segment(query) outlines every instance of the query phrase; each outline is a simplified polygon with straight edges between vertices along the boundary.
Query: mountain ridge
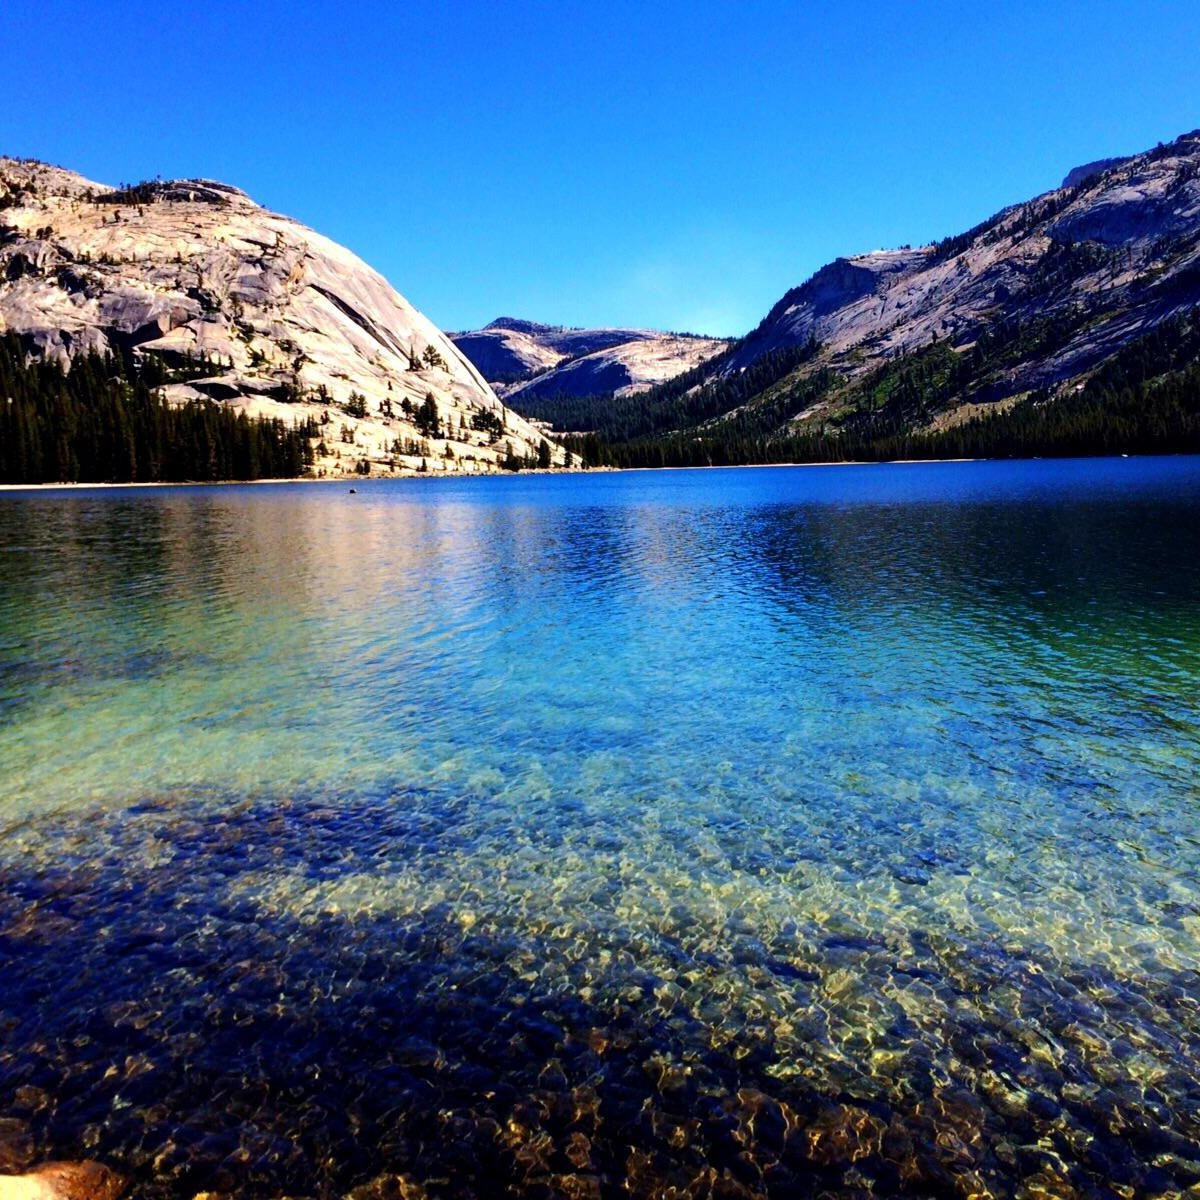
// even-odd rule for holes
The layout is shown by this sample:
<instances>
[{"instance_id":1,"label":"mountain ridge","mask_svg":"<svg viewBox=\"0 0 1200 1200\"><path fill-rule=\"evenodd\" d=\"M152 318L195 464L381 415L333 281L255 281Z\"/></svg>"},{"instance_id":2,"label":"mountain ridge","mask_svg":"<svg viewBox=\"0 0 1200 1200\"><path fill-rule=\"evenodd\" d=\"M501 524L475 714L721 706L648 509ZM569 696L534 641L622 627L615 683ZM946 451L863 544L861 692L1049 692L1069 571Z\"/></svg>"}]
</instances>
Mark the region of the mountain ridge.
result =
<instances>
[{"instance_id":1,"label":"mountain ridge","mask_svg":"<svg viewBox=\"0 0 1200 1200\"><path fill-rule=\"evenodd\" d=\"M538 456L543 433L507 408L465 355L381 276L346 248L289 217L264 209L237 187L205 179L153 181L113 189L59 167L29 160L0 159L0 332L13 331L35 357L69 363L82 354L123 355L141 363L153 358L188 376L162 386L170 403L217 401L258 417L321 423L316 470L329 476L400 468L478 472Z\"/></svg>"},{"instance_id":2,"label":"mountain ridge","mask_svg":"<svg viewBox=\"0 0 1200 1200\"><path fill-rule=\"evenodd\" d=\"M835 259L780 297L754 329L704 366L637 397L570 405L528 405L524 409L563 431L596 432L600 438L751 439L761 444L805 438L836 456L840 434L863 450L860 434L868 425L889 438L932 434L1035 397L1043 404L1067 388L1084 386L1090 374L1128 345L1200 304L1200 130L1143 153L1086 165L1067 174L1075 182L1003 209L963 233L921 247L880 250ZM933 345L949 349L939 368L918 385L915 367L903 390L921 397L902 406L892 393L905 363L923 361ZM753 368L756 391L749 392L739 376Z\"/></svg>"},{"instance_id":3,"label":"mountain ridge","mask_svg":"<svg viewBox=\"0 0 1200 1200\"><path fill-rule=\"evenodd\" d=\"M172 404L224 403L252 416L319 424L318 471L331 474L402 468L477 471L565 461L546 439L547 421L564 434L593 432L599 441L670 440L681 455L712 444L759 456L788 447L840 454L929 438L1023 405L1045 406L1089 388L1091 377L1160 330L1175 331L1140 360L1135 375L1156 362L1181 379L1177 350L1194 339L1189 315L1200 310L1200 129L1139 154L1099 160L1071 169L1059 188L1002 209L964 232L933 243L836 258L784 293L752 331L736 341L629 328L579 329L501 315L479 330L445 336L359 258L301 223L263 209L238 188L209 179L158 180L112 188L33 160L0 159L0 333L13 332L33 356L68 363L91 352L158 364L161 392ZM1179 393L1179 428L1190 429L1187 389ZM1145 378L1134 389L1152 407Z\"/></svg>"},{"instance_id":4,"label":"mountain ridge","mask_svg":"<svg viewBox=\"0 0 1200 1200\"><path fill-rule=\"evenodd\" d=\"M587 396L605 392L621 395L641 390L680 374L724 349L729 340L638 328L604 327L591 329L541 323L514 317L498 317L479 330L449 335L507 402L518 404L516 397Z\"/></svg>"}]
</instances>

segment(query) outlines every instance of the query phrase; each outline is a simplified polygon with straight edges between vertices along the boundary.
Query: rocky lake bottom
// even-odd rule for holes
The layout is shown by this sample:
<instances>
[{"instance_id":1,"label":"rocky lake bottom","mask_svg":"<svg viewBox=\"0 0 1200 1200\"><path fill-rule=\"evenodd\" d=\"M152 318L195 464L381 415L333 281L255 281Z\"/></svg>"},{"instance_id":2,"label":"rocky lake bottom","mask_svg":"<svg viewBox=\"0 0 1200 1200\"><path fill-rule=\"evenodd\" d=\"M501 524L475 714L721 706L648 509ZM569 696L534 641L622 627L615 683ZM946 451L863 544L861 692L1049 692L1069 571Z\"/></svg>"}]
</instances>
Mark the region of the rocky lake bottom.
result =
<instances>
[{"instance_id":1,"label":"rocky lake bottom","mask_svg":"<svg viewBox=\"0 0 1200 1200\"><path fill-rule=\"evenodd\" d=\"M126 1177L131 1197L870 1197L1177 1197L1200 1184L1200 461L1172 459L661 473L329 486L7 494L0 505L0 1173L51 1160L98 1160Z\"/></svg>"}]
</instances>

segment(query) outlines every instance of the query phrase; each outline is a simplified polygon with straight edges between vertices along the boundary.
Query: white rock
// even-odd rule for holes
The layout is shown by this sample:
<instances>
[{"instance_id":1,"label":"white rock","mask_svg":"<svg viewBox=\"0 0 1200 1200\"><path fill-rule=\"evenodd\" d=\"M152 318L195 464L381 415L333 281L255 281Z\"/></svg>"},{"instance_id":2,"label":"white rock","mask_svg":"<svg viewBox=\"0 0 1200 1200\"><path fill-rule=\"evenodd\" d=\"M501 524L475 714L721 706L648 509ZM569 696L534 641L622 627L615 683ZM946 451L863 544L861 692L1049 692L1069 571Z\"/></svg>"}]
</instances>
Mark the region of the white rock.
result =
<instances>
[{"instance_id":1,"label":"white rock","mask_svg":"<svg viewBox=\"0 0 1200 1200\"><path fill-rule=\"evenodd\" d=\"M290 420L329 413L321 470L348 474L357 460L414 467L425 457L431 470L495 470L509 447L520 457L536 451L543 434L503 405L490 386L459 349L384 279L347 249L291 219L266 211L237 189L205 180L173 181L144 203L96 203L92 198L111 190L60 168L0 158L0 247L0 331L15 330L36 352L65 361L91 350L116 353L122 346L178 364L187 355L202 355L221 363L206 384L174 385L167 394L180 401L201 392L225 398L254 415L280 415ZM427 454L396 455L391 447L424 440L401 403L419 406L431 394L456 438L427 440ZM503 419L506 432L491 445L487 434L470 429L472 418L487 411ZM367 417L357 418L338 410L356 393L366 399ZM304 397L300 403L280 404L290 388ZM340 440L345 425L353 442Z\"/></svg>"},{"instance_id":2,"label":"white rock","mask_svg":"<svg viewBox=\"0 0 1200 1200\"><path fill-rule=\"evenodd\" d=\"M639 391L689 370L727 347L727 340L630 328L573 329L512 318L499 318L480 330L450 335L455 342L510 403L522 396L622 394Z\"/></svg>"}]
</instances>

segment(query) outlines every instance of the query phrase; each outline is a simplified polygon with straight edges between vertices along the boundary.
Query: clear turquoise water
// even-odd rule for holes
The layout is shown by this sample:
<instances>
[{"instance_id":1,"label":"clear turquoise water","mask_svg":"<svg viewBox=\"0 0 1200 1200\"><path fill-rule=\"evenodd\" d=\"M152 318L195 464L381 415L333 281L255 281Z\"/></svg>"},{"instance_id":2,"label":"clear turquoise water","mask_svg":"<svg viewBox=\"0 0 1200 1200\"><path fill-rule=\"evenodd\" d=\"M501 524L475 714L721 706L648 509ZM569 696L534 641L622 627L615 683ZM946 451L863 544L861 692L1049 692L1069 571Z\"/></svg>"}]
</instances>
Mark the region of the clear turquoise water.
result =
<instances>
[{"instance_id":1,"label":"clear turquoise water","mask_svg":"<svg viewBox=\"0 0 1200 1200\"><path fill-rule=\"evenodd\" d=\"M98 1157L131 1175L135 1195L339 1196L373 1179L379 1196L422 1183L429 1195L1174 1195L1200 1181L1200 459L1166 459L676 472L320 485L14 493L0 497L0 1115L25 1123L37 1157Z\"/></svg>"}]
</instances>

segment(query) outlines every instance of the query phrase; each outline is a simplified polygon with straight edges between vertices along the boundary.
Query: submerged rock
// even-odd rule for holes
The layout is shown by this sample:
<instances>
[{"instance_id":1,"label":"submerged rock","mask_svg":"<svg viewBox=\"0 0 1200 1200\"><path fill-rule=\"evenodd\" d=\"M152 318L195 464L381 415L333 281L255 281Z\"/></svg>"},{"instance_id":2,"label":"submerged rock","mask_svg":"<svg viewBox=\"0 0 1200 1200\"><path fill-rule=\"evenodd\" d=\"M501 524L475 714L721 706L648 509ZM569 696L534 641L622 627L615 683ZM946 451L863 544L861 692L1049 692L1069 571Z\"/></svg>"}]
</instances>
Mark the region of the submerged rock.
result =
<instances>
[{"instance_id":1,"label":"submerged rock","mask_svg":"<svg viewBox=\"0 0 1200 1200\"><path fill-rule=\"evenodd\" d=\"M126 1180L103 1164L91 1160L77 1163L58 1162L45 1164L26 1174L0 1176L0 1200L115 1200L126 1190Z\"/></svg>"},{"instance_id":2,"label":"submerged rock","mask_svg":"<svg viewBox=\"0 0 1200 1200\"><path fill-rule=\"evenodd\" d=\"M460 798L415 791L333 808L323 799L272 798L215 813L184 799L91 818L91 842L105 850L70 864L77 826L43 818L45 870L9 867L0 894L0 928L21 968L4 1001L12 1024L0 1046L0 1078L16 1080L0 1130L10 1172L27 1171L34 1153L66 1155L83 1146L133 1176L136 1200L410 1200L529 1196L912 1196L1082 1194L1178 1195L1195 1186L1197 1020L1194 972L1158 969L1135 976L945 932L873 930L838 910L816 921L753 919L753 906L709 908L685 891L622 924L523 890L485 895L456 846L479 818ZM0 1181L0 1200L118 1196L120 1180L92 1174L72 1193L46 1168ZM395 863L425 862L418 892L377 871L361 892L356 863L363 846L384 845ZM27 911L71 913L77 928L50 939L11 936ZM446 870L474 916L465 937L459 907L441 897ZM442 857L431 863L429 822L440 822ZM479 871L519 861L498 850ZM104 1171L94 1164L58 1164L61 1171Z\"/></svg>"},{"instance_id":3,"label":"submerged rock","mask_svg":"<svg viewBox=\"0 0 1200 1200\"><path fill-rule=\"evenodd\" d=\"M10 1171L28 1166L34 1158L34 1145L31 1131L27 1122L13 1118L0 1118L0 1171Z\"/></svg>"}]
</instances>

